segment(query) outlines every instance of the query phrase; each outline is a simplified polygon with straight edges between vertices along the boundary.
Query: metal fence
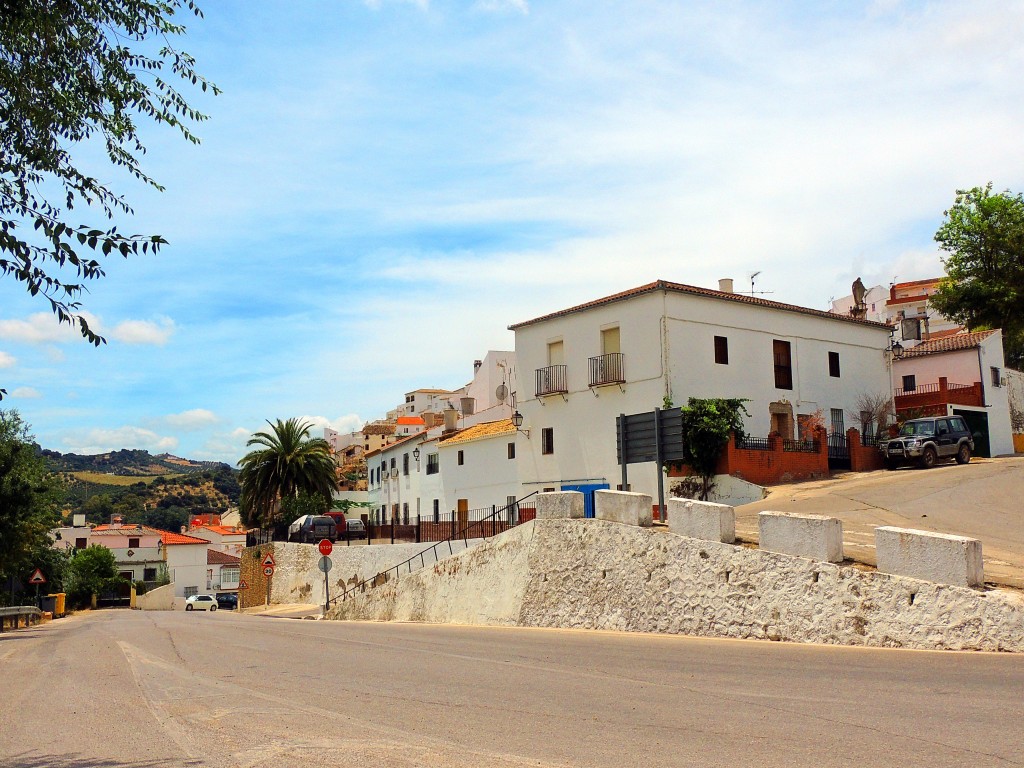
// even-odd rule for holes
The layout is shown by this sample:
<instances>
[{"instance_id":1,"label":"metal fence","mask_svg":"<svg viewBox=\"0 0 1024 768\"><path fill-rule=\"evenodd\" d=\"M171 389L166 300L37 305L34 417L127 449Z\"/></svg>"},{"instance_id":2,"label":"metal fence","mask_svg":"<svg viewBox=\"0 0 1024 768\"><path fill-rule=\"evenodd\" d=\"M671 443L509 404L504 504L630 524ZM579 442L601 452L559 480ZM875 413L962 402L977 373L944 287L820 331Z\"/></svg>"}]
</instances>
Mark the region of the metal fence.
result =
<instances>
[{"instance_id":1,"label":"metal fence","mask_svg":"<svg viewBox=\"0 0 1024 768\"><path fill-rule=\"evenodd\" d=\"M748 435L736 435L734 442L736 448L739 449L767 451L772 450L772 442L770 438L762 438L752 437Z\"/></svg>"},{"instance_id":2,"label":"metal fence","mask_svg":"<svg viewBox=\"0 0 1024 768\"><path fill-rule=\"evenodd\" d=\"M793 440L785 439L783 442L783 450L787 452L810 453L819 453L821 448L820 442L816 440Z\"/></svg>"}]
</instances>

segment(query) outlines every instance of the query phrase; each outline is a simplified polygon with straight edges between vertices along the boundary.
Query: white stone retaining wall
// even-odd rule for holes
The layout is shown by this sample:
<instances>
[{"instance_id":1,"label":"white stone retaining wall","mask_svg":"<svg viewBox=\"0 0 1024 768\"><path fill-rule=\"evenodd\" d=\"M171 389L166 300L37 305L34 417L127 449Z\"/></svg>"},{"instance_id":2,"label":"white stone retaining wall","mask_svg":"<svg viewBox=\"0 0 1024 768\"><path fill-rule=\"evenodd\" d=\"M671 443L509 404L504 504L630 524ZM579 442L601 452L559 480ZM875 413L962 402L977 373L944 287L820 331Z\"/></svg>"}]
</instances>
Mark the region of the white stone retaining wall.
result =
<instances>
[{"instance_id":1,"label":"white stone retaining wall","mask_svg":"<svg viewBox=\"0 0 1024 768\"><path fill-rule=\"evenodd\" d=\"M340 606L330 617L619 630L884 647L1024 651L1024 595L1001 591L984 592L922 581L722 543L702 541L660 530L593 520L552 519L523 524L431 568L397 580Z\"/></svg>"},{"instance_id":2,"label":"white stone retaining wall","mask_svg":"<svg viewBox=\"0 0 1024 768\"><path fill-rule=\"evenodd\" d=\"M305 544L274 542L275 569L271 586L271 603L278 604L298 603L319 604L324 603L324 575L318 569L317 564L321 556L315 544ZM423 543L335 545L331 557L334 566L328 575L331 597L335 597L347 586L351 587L384 571L430 548L432 542ZM467 548L464 540L451 541L451 551L457 553ZM449 543L438 544L437 550L441 559L449 556ZM423 558L428 567L436 560L429 551ZM421 566L418 557L412 565L414 570ZM469 546L479 543L480 539L469 539Z\"/></svg>"},{"instance_id":3,"label":"white stone retaining wall","mask_svg":"<svg viewBox=\"0 0 1024 768\"><path fill-rule=\"evenodd\" d=\"M175 603L175 588L173 582L160 587L152 589L141 595L137 595L135 604L138 609L145 610L162 610L169 611L174 609Z\"/></svg>"},{"instance_id":4,"label":"white stone retaining wall","mask_svg":"<svg viewBox=\"0 0 1024 768\"><path fill-rule=\"evenodd\" d=\"M583 493L570 491L568 492L545 492L537 494L535 499L536 519L583 519L585 514Z\"/></svg>"}]
</instances>

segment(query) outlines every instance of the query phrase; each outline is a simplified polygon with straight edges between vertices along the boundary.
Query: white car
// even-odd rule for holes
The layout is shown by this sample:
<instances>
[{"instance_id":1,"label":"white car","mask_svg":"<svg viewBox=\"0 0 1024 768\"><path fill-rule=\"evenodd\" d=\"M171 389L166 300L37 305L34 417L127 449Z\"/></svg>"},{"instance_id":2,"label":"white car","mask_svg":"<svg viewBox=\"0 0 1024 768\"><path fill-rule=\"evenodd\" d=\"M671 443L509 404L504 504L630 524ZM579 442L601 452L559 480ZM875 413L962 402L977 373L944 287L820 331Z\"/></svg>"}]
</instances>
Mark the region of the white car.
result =
<instances>
[{"instance_id":1,"label":"white car","mask_svg":"<svg viewBox=\"0 0 1024 768\"><path fill-rule=\"evenodd\" d=\"M201 610L216 611L218 606L215 598L211 595L198 594L187 597L186 600L185 611Z\"/></svg>"}]
</instances>

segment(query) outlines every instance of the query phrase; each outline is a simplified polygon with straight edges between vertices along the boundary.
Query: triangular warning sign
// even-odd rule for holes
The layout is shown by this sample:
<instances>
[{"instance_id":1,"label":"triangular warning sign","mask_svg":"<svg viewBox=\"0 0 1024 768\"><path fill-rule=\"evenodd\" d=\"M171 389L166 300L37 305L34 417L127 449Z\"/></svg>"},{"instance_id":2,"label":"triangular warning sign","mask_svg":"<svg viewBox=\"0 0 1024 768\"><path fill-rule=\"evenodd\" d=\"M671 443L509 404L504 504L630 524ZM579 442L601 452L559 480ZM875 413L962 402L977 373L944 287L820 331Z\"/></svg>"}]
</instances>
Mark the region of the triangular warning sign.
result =
<instances>
[{"instance_id":1,"label":"triangular warning sign","mask_svg":"<svg viewBox=\"0 0 1024 768\"><path fill-rule=\"evenodd\" d=\"M46 583L47 579L39 568L36 568L30 577L28 581L29 584L41 584Z\"/></svg>"},{"instance_id":2,"label":"triangular warning sign","mask_svg":"<svg viewBox=\"0 0 1024 768\"><path fill-rule=\"evenodd\" d=\"M246 589L250 588L249 587L248 583L244 579L239 581L238 588L239 590Z\"/></svg>"},{"instance_id":3,"label":"triangular warning sign","mask_svg":"<svg viewBox=\"0 0 1024 768\"><path fill-rule=\"evenodd\" d=\"M272 567L275 566L275 561L272 554L268 553L262 562L262 566L268 566Z\"/></svg>"}]
</instances>

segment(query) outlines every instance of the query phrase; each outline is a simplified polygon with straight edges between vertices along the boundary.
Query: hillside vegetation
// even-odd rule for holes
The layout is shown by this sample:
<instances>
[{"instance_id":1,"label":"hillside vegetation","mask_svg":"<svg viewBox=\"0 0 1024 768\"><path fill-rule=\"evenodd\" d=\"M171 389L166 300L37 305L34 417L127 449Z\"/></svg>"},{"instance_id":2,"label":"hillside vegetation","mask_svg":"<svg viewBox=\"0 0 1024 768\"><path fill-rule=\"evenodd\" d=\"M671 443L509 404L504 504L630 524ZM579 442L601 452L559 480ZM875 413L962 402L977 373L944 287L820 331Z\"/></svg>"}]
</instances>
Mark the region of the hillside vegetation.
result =
<instances>
[{"instance_id":1,"label":"hillside vegetation","mask_svg":"<svg viewBox=\"0 0 1024 768\"><path fill-rule=\"evenodd\" d=\"M51 469L63 475L66 487L65 514L85 513L87 522L94 524L108 523L113 515L120 515L126 523L139 523L176 532L193 517L202 514L224 514L237 504L240 490L236 471L226 464L218 462L199 462L164 454L153 456L142 450L123 450L92 456L40 450Z\"/></svg>"}]
</instances>

